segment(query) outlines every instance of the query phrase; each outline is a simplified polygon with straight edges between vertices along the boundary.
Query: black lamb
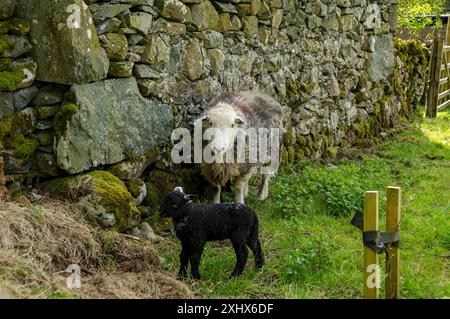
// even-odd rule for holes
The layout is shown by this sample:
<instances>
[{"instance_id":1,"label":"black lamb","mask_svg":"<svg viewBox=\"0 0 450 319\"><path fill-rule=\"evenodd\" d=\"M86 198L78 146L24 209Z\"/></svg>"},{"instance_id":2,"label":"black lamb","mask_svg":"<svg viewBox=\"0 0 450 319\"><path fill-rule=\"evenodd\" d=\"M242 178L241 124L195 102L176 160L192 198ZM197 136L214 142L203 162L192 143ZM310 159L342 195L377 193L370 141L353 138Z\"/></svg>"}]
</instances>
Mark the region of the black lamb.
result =
<instances>
[{"instance_id":1,"label":"black lamb","mask_svg":"<svg viewBox=\"0 0 450 319\"><path fill-rule=\"evenodd\" d=\"M181 240L182 250L180 254L180 267L179 276L182 277L186 276L188 272L188 264L190 261L191 267L192 277L196 279L200 279L199 267L201 256L206 242L211 241L230 239L236 254L236 265L231 276L238 276L242 273L248 258L248 251L247 246L252 250L255 260L255 266L258 270L264 265L264 259L258 234L258 217L252 210L243 204L235 203L207 204L196 205L191 202L191 195L186 195L181 187L177 187L165 197L160 208L161 217L171 217L173 222L177 237Z\"/></svg>"}]
</instances>

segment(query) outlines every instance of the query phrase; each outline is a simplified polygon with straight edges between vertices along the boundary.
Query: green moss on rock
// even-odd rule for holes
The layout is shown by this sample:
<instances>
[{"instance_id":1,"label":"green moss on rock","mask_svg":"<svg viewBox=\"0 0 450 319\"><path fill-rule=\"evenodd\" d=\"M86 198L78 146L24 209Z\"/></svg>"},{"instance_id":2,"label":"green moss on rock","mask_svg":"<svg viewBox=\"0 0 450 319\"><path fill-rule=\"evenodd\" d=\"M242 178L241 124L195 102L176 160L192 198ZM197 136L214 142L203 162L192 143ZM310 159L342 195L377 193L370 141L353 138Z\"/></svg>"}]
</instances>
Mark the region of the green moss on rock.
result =
<instances>
[{"instance_id":1,"label":"green moss on rock","mask_svg":"<svg viewBox=\"0 0 450 319\"><path fill-rule=\"evenodd\" d=\"M23 79L24 75L23 71L20 69L16 69L12 71L4 71L0 72L0 91L8 91L12 92L17 90L19 85L21 84ZM0 52L1 50L1 45L0 47Z\"/></svg>"},{"instance_id":2,"label":"green moss on rock","mask_svg":"<svg viewBox=\"0 0 450 319\"><path fill-rule=\"evenodd\" d=\"M69 102L65 101L61 106L56 113L54 119L53 123L55 130L56 133L61 136L66 131L67 123L71 118L78 110L80 108L76 104Z\"/></svg>"},{"instance_id":3,"label":"green moss on rock","mask_svg":"<svg viewBox=\"0 0 450 319\"><path fill-rule=\"evenodd\" d=\"M113 213L116 218L118 229L129 229L132 225L132 220L139 217L139 212L134 204L133 198L122 181L111 173L104 171L92 171L86 175L88 175L94 178L95 182L94 184L95 192L99 198L99 202L109 213Z\"/></svg>"},{"instance_id":4,"label":"green moss on rock","mask_svg":"<svg viewBox=\"0 0 450 319\"><path fill-rule=\"evenodd\" d=\"M21 134L12 137L4 141L4 147L7 149L14 150L16 153L16 155L22 158L28 158L32 156L35 152L39 146L37 139L31 136L27 137Z\"/></svg>"}]
</instances>

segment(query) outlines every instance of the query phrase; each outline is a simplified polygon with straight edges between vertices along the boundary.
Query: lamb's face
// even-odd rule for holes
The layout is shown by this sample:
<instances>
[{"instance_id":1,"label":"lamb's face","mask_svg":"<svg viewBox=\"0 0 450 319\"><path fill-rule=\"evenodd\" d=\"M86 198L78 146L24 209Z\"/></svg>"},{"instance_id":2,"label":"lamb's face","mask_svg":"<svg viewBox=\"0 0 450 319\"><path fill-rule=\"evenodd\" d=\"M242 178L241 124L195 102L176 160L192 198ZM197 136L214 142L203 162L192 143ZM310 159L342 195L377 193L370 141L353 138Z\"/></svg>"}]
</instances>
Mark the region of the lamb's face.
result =
<instances>
[{"instance_id":1,"label":"lamb's face","mask_svg":"<svg viewBox=\"0 0 450 319\"><path fill-rule=\"evenodd\" d=\"M233 145L235 140L237 131L236 128L244 124L244 120L238 114L231 105L224 103L220 103L208 111L208 114L203 119L206 138L211 138L210 146L213 155L223 156Z\"/></svg>"},{"instance_id":2,"label":"lamb's face","mask_svg":"<svg viewBox=\"0 0 450 319\"><path fill-rule=\"evenodd\" d=\"M162 202L160 206L160 213L161 217L177 217L180 213L180 208L190 200L188 195L186 195L181 187L176 187L175 189L166 195Z\"/></svg>"}]
</instances>

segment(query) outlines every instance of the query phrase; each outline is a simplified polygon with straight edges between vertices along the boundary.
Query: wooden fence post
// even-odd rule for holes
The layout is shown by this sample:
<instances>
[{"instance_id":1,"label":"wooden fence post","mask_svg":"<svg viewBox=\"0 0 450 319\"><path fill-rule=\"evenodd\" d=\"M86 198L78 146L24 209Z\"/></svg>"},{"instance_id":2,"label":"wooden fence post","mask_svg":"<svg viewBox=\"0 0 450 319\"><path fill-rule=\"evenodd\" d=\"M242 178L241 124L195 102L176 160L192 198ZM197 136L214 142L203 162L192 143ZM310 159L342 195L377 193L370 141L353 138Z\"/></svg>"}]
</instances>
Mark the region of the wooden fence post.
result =
<instances>
[{"instance_id":1,"label":"wooden fence post","mask_svg":"<svg viewBox=\"0 0 450 319\"><path fill-rule=\"evenodd\" d=\"M364 299L377 299L379 294L380 278L380 270L378 262L378 257L377 253L364 245ZM378 191L365 191L363 231L378 231Z\"/></svg>"},{"instance_id":2,"label":"wooden fence post","mask_svg":"<svg viewBox=\"0 0 450 319\"><path fill-rule=\"evenodd\" d=\"M398 299L400 295L400 249L389 244L388 249L388 258L386 261L386 268L390 270L385 280L386 292L385 297L388 299ZM400 187L389 186L387 189L387 200L386 223L386 232L395 232L400 230L401 195L401 191Z\"/></svg>"},{"instance_id":3,"label":"wooden fence post","mask_svg":"<svg viewBox=\"0 0 450 319\"><path fill-rule=\"evenodd\" d=\"M443 42L439 34L435 32L430 58L430 63L429 82L427 96L427 101L426 116L429 118L435 118L437 113L438 100L439 90L439 85L441 70L442 58Z\"/></svg>"}]
</instances>

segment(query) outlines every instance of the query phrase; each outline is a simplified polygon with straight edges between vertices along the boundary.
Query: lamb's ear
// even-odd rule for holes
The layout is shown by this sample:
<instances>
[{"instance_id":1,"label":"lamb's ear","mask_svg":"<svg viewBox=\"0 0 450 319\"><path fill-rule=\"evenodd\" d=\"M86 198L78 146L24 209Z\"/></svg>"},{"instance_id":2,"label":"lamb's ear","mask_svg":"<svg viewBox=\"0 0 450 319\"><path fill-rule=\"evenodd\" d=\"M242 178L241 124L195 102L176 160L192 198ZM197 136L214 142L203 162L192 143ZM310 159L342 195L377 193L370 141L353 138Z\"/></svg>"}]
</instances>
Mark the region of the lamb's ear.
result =
<instances>
[{"instance_id":1,"label":"lamb's ear","mask_svg":"<svg viewBox=\"0 0 450 319\"><path fill-rule=\"evenodd\" d=\"M173 191L177 191L183 193L184 195L184 191L182 187L180 186L176 186L178 187L175 187Z\"/></svg>"},{"instance_id":2,"label":"lamb's ear","mask_svg":"<svg viewBox=\"0 0 450 319\"><path fill-rule=\"evenodd\" d=\"M187 200L191 200L195 198L197 196L192 194L188 194L183 197Z\"/></svg>"}]
</instances>

